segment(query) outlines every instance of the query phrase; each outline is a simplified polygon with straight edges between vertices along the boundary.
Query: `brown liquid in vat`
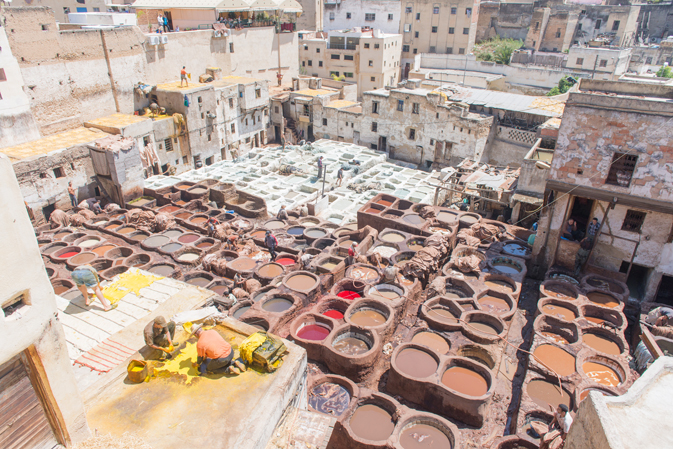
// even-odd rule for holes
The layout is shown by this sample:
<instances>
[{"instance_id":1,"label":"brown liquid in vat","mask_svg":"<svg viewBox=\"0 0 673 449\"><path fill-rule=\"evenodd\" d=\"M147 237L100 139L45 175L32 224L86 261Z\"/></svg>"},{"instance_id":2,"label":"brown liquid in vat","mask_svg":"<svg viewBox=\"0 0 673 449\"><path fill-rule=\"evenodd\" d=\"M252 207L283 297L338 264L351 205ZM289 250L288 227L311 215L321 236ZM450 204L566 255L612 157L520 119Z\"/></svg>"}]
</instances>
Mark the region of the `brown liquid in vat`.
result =
<instances>
[{"instance_id":1,"label":"brown liquid in vat","mask_svg":"<svg viewBox=\"0 0 673 449\"><path fill-rule=\"evenodd\" d=\"M279 265L273 264L268 264L260 267L259 271L259 275L265 277L272 278L280 275L283 273L283 269Z\"/></svg>"},{"instance_id":2,"label":"brown liquid in vat","mask_svg":"<svg viewBox=\"0 0 673 449\"><path fill-rule=\"evenodd\" d=\"M602 325L607 320L601 318L585 316L585 319L590 322L595 324Z\"/></svg>"},{"instance_id":3,"label":"brown liquid in vat","mask_svg":"<svg viewBox=\"0 0 673 449\"><path fill-rule=\"evenodd\" d=\"M354 434L363 439L377 441L387 440L393 432L395 425L390 414L385 410L378 406L373 404L367 404L359 407L350 419L349 424Z\"/></svg>"},{"instance_id":4,"label":"brown liquid in vat","mask_svg":"<svg viewBox=\"0 0 673 449\"><path fill-rule=\"evenodd\" d=\"M368 280L377 279L378 275L377 271L371 268L365 267L356 267L350 271L349 277L358 280Z\"/></svg>"},{"instance_id":5,"label":"brown liquid in vat","mask_svg":"<svg viewBox=\"0 0 673 449\"><path fill-rule=\"evenodd\" d=\"M411 341L414 343L420 344L428 347L432 349L441 354L448 354L450 347L446 340L440 336L434 333L425 331L415 334Z\"/></svg>"},{"instance_id":6,"label":"brown liquid in vat","mask_svg":"<svg viewBox=\"0 0 673 449\"><path fill-rule=\"evenodd\" d=\"M541 309L542 313L559 318L566 321L573 321L576 317L575 313L569 308L553 304L545 304Z\"/></svg>"},{"instance_id":7,"label":"brown liquid in vat","mask_svg":"<svg viewBox=\"0 0 673 449\"><path fill-rule=\"evenodd\" d=\"M619 301L609 295L602 293L596 292L592 292L587 294L587 298L591 301L601 306L612 308L619 306Z\"/></svg>"},{"instance_id":8,"label":"brown liquid in vat","mask_svg":"<svg viewBox=\"0 0 673 449\"><path fill-rule=\"evenodd\" d=\"M358 310L350 316L350 321L355 324L361 326L367 327L378 326L386 322L386 317L381 313L377 311L369 309L362 310Z\"/></svg>"},{"instance_id":9,"label":"brown liquid in vat","mask_svg":"<svg viewBox=\"0 0 673 449\"><path fill-rule=\"evenodd\" d=\"M231 267L238 270L249 270L255 267L257 263L253 260L249 258L244 257L235 260L231 263Z\"/></svg>"},{"instance_id":10,"label":"brown liquid in vat","mask_svg":"<svg viewBox=\"0 0 673 449\"><path fill-rule=\"evenodd\" d=\"M573 374L575 371L575 357L562 349L552 345L545 344L537 347L533 352L538 362L542 362L543 365L560 376L567 376Z\"/></svg>"},{"instance_id":11,"label":"brown liquid in vat","mask_svg":"<svg viewBox=\"0 0 673 449\"><path fill-rule=\"evenodd\" d=\"M452 449L452 445L451 442L444 432L433 426L425 424L416 424L404 430L403 430L400 436L400 444L405 449Z\"/></svg>"},{"instance_id":12,"label":"brown liquid in vat","mask_svg":"<svg viewBox=\"0 0 673 449\"><path fill-rule=\"evenodd\" d=\"M563 288L565 287L555 284L544 288L548 296L555 297L560 299L571 300L575 300L576 296L573 291L568 288Z\"/></svg>"},{"instance_id":13,"label":"brown liquid in vat","mask_svg":"<svg viewBox=\"0 0 673 449\"><path fill-rule=\"evenodd\" d=\"M561 335L550 332L541 332L541 334L559 344L568 344L569 342L564 338Z\"/></svg>"},{"instance_id":14,"label":"brown liquid in vat","mask_svg":"<svg viewBox=\"0 0 673 449\"><path fill-rule=\"evenodd\" d=\"M475 329L484 333L493 335L497 335L498 333L496 328L486 323L478 322L476 322L472 321L474 322L469 322L469 326L472 330L476 330Z\"/></svg>"},{"instance_id":15,"label":"brown liquid in vat","mask_svg":"<svg viewBox=\"0 0 673 449\"><path fill-rule=\"evenodd\" d=\"M116 247L115 245L104 245L102 246L101 246L92 250L95 253L99 256L101 257L108 251Z\"/></svg>"},{"instance_id":16,"label":"brown liquid in vat","mask_svg":"<svg viewBox=\"0 0 673 449\"><path fill-rule=\"evenodd\" d=\"M484 296L478 300L478 301L482 308L488 312L498 314L509 312L510 308L509 304L503 299L497 297L491 296Z\"/></svg>"},{"instance_id":17,"label":"brown liquid in vat","mask_svg":"<svg viewBox=\"0 0 673 449\"><path fill-rule=\"evenodd\" d=\"M346 337L341 339L333 344L334 349L344 354L349 355L357 355L362 354L370 350L369 345L364 341L360 339L353 337Z\"/></svg>"},{"instance_id":18,"label":"brown liquid in vat","mask_svg":"<svg viewBox=\"0 0 673 449\"><path fill-rule=\"evenodd\" d=\"M484 282L486 286L494 290L508 292L512 292L515 290L513 286L509 283L505 281L499 280L488 280Z\"/></svg>"},{"instance_id":19,"label":"brown liquid in vat","mask_svg":"<svg viewBox=\"0 0 673 449\"><path fill-rule=\"evenodd\" d=\"M286 285L290 288L296 290L307 290L312 288L316 283L316 279L308 275L299 274L291 277L286 281Z\"/></svg>"},{"instance_id":20,"label":"brown liquid in vat","mask_svg":"<svg viewBox=\"0 0 673 449\"><path fill-rule=\"evenodd\" d=\"M414 348L405 348L396 356L396 366L401 372L410 376L420 378L424 378L434 374L438 367L438 363L431 355L424 351Z\"/></svg>"},{"instance_id":21,"label":"brown liquid in vat","mask_svg":"<svg viewBox=\"0 0 673 449\"><path fill-rule=\"evenodd\" d=\"M615 370L605 365L593 362L586 362L582 365L582 369L587 377L602 385L615 387L620 384L620 379Z\"/></svg>"},{"instance_id":22,"label":"brown liquid in vat","mask_svg":"<svg viewBox=\"0 0 673 449\"><path fill-rule=\"evenodd\" d=\"M439 306L430 309L428 313L429 316L438 320L453 323L457 323L457 316L452 313L449 309Z\"/></svg>"},{"instance_id":23,"label":"brown liquid in vat","mask_svg":"<svg viewBox=\"0 0 673 449\"><path fill-rule=\"evenodd\" d=\"M619 355L621 352L619 346L613 341L608 338L602 336L597 334L589 333L584 333L582 337L583 342L587 345L596 350L608 354L615 355Z\"/></svg>"},{"instance_id":24,"label":"brown liquid in vat","mask_svg":"<svg viewBox=\"0 0 673 449\"><path fill-rule=\"evenodd\" d=\"M567 392L560 389L560 387L545 380L536 379L529 382L526 388L526 390L529 396L542 410L549 411L549 404L556 409L561 402L570 408L571 399Z\"/></svg>"},{"instance_id":25,"label":"brown liquid in vat","mask_svg":"<svg viewBox=\"0 0 673 449\"><path fill-rule=\"evenodd\" d=\"M386 207L390 207L393 203L389 201L384 200L380 200L375 203L378 204L382 205Z\"/></svg>"},{"instance_id":26,"label":"brown liquid in vat","mask_svg":"<svg viewBox=\"0 0 673 449\"><path fill-rule=\"evenodd\" d=\"M442 383L451 389L460 393L471 396L483 396L488 390L488 385L486 379L478 373L470 369L459 366L453 366L444 372L441 381Z\"/></svg>"}]
</instances>

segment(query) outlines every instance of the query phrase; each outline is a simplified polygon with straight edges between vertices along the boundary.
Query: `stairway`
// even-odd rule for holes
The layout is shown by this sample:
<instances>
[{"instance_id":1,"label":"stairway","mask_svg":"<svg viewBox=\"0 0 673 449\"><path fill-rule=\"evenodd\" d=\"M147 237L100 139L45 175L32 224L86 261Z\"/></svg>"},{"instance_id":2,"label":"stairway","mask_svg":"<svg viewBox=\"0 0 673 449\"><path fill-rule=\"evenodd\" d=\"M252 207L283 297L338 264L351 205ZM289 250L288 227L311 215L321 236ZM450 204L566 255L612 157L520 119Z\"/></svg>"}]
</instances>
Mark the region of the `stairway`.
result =
<instances>
[{"instance_id":1,"label":"stairway","mask_svg":"<svg viewBox=\"0 0 673 449\"><path fill-rule=\"evenodd\" d=\"M287 120L287 128L291 130L295 141L296 142L300 141L299 137L299 133L296 128L296 122L291 118L289 117L285 120Z\"/></svg>"}]
</instances>

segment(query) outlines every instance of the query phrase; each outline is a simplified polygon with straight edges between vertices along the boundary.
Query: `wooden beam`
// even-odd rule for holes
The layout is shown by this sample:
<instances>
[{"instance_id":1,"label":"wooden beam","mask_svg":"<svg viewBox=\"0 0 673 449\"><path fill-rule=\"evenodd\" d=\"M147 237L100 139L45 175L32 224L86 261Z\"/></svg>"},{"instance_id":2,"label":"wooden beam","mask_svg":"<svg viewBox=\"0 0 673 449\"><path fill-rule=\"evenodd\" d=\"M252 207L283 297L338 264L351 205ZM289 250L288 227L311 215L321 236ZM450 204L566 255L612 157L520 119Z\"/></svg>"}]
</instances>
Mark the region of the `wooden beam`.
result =
<instances>
[{"instance_id":1,"label":"wooden beam","mask_svg":"<svg viewBox=\"0 0 673 449\"><path fill-rule=\"evenodd\" d=\"M643 323L640 324L641 332L641 338L643 342L650 352L654 360L665 355L656 342L655 338Z\"/></svg>"}]
</instances>

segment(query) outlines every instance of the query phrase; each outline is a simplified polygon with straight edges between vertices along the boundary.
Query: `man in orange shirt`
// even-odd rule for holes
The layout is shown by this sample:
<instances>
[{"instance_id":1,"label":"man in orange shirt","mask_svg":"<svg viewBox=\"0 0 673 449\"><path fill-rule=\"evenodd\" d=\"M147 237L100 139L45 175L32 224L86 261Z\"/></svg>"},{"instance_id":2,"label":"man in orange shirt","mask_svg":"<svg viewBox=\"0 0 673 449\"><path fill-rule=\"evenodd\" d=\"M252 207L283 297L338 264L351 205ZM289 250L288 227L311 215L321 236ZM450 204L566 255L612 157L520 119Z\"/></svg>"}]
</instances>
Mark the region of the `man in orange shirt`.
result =
<instances>
[{"instance_id":1,"label":"man in orange shirt","mask_svg":"<svg viewBox=\"0 0 673 449\"><path fill-rule=\"evenodd\" d=\"M186 87L188 87L188 82L186 68L184 65L180 73L181 79L181 87L183 87L183 80L186 84Z\"/></svg>"},{"instance_id":2,"label":"man in orange shirt","mask_svg":"<svg viewBox=\"0 0 673 449\"><path fill-rule=\"evenodd\" d=\"M196 326L192 333L198 338L197 347L197 361L192 365L200 370L201 375L208 373L219 373L224 372L237 375L247 370L245 366L239 359L233 360L234 352L230 344L226 342L220 334L215 329L203 330L200 326Z\"/></svg>"}]
</instances>

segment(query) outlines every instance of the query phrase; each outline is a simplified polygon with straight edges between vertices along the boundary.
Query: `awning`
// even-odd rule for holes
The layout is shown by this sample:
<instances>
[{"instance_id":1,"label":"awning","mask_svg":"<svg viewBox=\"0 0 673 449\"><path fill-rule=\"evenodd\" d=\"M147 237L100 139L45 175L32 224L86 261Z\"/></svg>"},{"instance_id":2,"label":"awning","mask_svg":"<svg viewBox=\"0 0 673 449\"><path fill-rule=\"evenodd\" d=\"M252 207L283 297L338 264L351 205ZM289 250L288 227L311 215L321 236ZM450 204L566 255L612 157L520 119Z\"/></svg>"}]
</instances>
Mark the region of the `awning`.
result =
<instances>
[{"instance_id":1,"label":"awning","mask_svg":"<svg viewBox=\"0 0 673 449\"><path fill-rule=\"evenodd\" d=\"M522 194L515 193L512 197L511 200L512 203L521 202L537 206L539 206L543 204L543 200L544 199L535 197Z\"/></svg>"},{"instance_id":2,"label":"awning","mask_svg":"<svg viewBox=\"0 0 673 449\"><path fill-rule=\"evenodd\" d=\"M253 1L239 0L223 0L225 1L220 1L216 8L218 11L225 12L231 12L246 11L250 10L250 6Z\"/></svg>"}]
</instances>

